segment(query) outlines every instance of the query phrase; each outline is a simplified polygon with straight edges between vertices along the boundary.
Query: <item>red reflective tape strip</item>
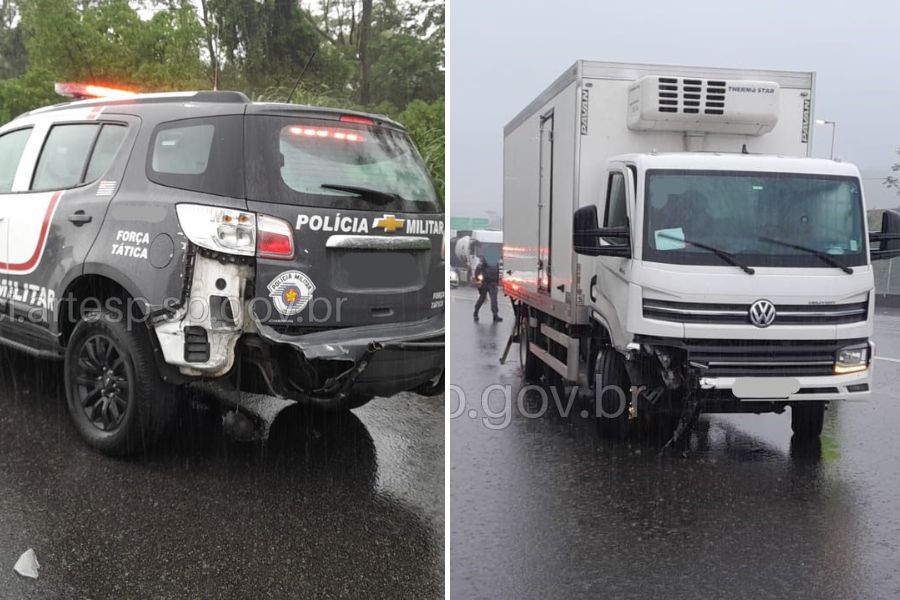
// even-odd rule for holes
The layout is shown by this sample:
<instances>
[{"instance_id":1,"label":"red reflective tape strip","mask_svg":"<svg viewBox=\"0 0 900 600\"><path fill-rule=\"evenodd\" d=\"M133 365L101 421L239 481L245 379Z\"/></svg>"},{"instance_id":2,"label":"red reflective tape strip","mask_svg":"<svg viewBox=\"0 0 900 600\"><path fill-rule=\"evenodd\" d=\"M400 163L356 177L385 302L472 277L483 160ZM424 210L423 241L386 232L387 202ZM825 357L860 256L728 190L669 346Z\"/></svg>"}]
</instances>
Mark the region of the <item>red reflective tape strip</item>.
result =
<instances>
[{"instance_id":1,"label":"red reflective tape strip","mask_svg":"<svg viewBox=\"0 0 900 600\"><path fill-rule=\"evenodd\" d=\"M15 271L29 271L38 263L43 253L51 220L59 199L63 192L58 190L52 196L45 213L40 232L38 243L31 257L26 261L22 263L8 263L0 262L0 270Z\"/></svg>"}]
</instances>

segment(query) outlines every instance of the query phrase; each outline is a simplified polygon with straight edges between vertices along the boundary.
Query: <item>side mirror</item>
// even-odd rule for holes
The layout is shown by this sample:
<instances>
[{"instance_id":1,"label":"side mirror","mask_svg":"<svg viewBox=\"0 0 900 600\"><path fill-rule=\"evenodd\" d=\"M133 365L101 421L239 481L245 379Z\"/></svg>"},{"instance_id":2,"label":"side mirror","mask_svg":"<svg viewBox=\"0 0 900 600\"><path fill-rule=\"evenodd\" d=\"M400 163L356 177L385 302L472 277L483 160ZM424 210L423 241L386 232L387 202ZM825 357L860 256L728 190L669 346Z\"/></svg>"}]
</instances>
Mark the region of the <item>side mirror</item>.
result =
<instances>
[{"instance_id":1,"label":"side mirror","mask_svg":"<svg viewBox=\"0 0 900 600\"><path fill-rule=\"evenodd\" d=\"M630 235L627 227L620 227L600 228L596 205L589 205L575 211L573 219L573 246L576 254L590 256L605 256L630 257ZM607 244L601 244L601 239L607 242Z\"/></svg>"},{"instance_id":2,"label":"side mirror","mask_svg":"<svg viewBox=\"0 0 900 600\"><path fill-rule=\"evenodd\" d=\"M900 256L900 213L890 210L883 211L881 230L877 232L870 232L869 236L870 250L870 256L872 260L879 260L888 259Z\"/></svg>"}]
</instances>

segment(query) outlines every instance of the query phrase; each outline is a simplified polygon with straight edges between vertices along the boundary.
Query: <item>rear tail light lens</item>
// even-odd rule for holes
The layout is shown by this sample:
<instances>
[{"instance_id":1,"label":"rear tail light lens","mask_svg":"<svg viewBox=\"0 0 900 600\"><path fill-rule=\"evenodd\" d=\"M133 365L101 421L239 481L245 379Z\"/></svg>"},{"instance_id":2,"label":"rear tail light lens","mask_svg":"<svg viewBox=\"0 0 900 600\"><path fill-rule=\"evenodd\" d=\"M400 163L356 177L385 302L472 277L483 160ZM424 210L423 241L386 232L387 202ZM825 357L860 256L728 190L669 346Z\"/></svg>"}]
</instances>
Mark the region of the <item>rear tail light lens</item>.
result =
<instances>
[{"instance_id":1,"label":"rear tail light lens","mask_svg":"<svg viewBox=\"0 0 900 600\"><path fill-rule=\"evenodd\" d=\"M200 247L236 255L253 256L256 250L256 214L249 212L211 206L188 204L179 204L176 208L180 225L184 233L191 242Z\"/></svg>"},{"instance_id":2,"label":"rear tail light lens","mask_svg":"<svg viewBox=\"0 0 900 600\"><path fill-rule=\"evenodd\" d=\"M257 241L256 252L259 257L279 259L290 259L294 257L293 229L287 221L266 215L260 214L257 218Z\"/></svg>"},{"instance_id":3,"label":"rear tail light lens","mask_svg":"<svg viewBox=\"0 0 900 600\"><path fill-rule=\"evenodd\" d=\"M267 215L218 207L192 204L178 204L177 213L182 230L188 239L196 245L210 250L244 256L256 256L279 259L290 259L294 257L293 229L287 221Z\"/></svg>"}]
</instances>

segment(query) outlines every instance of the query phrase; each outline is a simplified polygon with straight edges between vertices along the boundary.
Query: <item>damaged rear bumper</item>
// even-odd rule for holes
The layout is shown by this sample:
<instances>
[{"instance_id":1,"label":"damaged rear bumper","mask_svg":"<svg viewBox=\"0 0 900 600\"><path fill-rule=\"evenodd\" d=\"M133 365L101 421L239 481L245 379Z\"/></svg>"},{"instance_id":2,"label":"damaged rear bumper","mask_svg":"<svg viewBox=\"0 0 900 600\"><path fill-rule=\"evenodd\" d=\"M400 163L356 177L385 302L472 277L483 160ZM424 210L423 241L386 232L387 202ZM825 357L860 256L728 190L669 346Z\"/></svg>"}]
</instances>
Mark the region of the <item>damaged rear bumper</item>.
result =
<instances>
[{"instance_id":1,"label":"damaged rear bumper","mask_svg":"<svg viewBox=\"0 0 900 600\"><path fill-rule=\"evenodd\" d=\"M388 396L417 388L439 378L444 369L445 317L441 314L425 320L336 329L300 335L290 335L279 332L271 326L261 323L256 324L263 351L273 355L273 363L280 365L281 374L272 372L273 387L289 397L301 394L314 401L319 400L323 403L338 402L351 394L367 396Z\"/></svg>"}]
</instances>

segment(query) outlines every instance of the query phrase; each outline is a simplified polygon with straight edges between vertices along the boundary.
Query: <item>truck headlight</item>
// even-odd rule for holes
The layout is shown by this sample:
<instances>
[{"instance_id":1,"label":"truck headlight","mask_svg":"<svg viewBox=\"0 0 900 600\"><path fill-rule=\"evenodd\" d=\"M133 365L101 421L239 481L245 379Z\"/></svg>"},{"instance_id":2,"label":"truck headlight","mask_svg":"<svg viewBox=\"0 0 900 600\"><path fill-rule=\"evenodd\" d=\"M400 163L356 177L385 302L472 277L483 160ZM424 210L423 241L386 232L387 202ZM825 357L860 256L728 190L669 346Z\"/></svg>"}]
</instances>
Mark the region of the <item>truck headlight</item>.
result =
<instances>
[{"instance_id":1,"label":"truck headlight","mask_svg":"<svg viewBox=\"0 0 900 600\"><path fill-rule=\"evenodd\" d=\"M869 356L869 344L848 346L837 351L834 369L834 374L844 374L862 371L868 368Z\"/></svg>"}]
</instances>

